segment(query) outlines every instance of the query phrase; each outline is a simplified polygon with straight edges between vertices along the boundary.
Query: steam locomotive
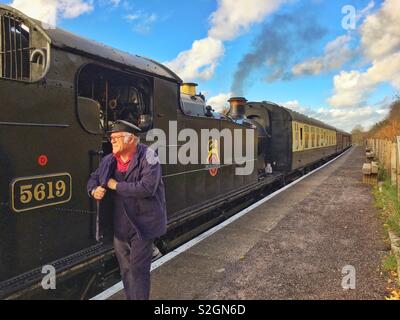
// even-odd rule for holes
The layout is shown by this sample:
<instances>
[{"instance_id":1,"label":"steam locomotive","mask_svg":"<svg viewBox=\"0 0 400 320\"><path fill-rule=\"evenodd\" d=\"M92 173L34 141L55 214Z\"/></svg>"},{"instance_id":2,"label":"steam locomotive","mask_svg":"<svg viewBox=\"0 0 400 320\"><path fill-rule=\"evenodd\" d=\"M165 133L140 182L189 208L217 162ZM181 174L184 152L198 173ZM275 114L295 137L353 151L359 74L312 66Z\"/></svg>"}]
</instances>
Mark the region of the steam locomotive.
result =
<instances>
[{"instance_id":1,"label":"steam locomotive","mask_svg":"<svg viewBox=\"0 0 400 320\"><path fill-rule=\"evenodd\" d=\"M237 207L244 206L257 194L261 194L272 185L284 183L285 179L340 153L351 145L350 135L335 128L270 102L249 102L240 97L230 99L230 110L224 114L216 112L205 103L204 96L196 94L194 84L184 84L176 74L160 63L147 58L131 55L58 29L47 29L39 22L8 6L0 5L0 103L1 107L0 126L0 298L10 299L43 297L50 298L88 298L104 286L116 281L115 276L118 269L112 246L112 223L108 201L101 204L99 212L85 190L88 177L97 167L101 158L112 150L105 134L110 124L117 119L124 119L137 125L142 129L141 142L150 144L148 132L156 128L168 133L167 142L159 147L159 153L179 152L185 143L170 136L171 121L175 123L178 131L189 128L200 136L203 129L242 133L240 144L245 150L251 142L252 154L242 162L225 161L225 147L221 142L219 148L212 138L206 140L207 162L185 164L168 162L162 165L166 191L168 218L168 234L156 243L162 251L167 251L229 216ZM53 268L57 278L57 290L45 290L41 284L49 266ZM99 213L102 238L99 242L95 240L96 217ZM234 173L250 163L253 169L249 174L239 175ZM248 140L249 131L254 138Z\"/></svg>"}]
</instances>

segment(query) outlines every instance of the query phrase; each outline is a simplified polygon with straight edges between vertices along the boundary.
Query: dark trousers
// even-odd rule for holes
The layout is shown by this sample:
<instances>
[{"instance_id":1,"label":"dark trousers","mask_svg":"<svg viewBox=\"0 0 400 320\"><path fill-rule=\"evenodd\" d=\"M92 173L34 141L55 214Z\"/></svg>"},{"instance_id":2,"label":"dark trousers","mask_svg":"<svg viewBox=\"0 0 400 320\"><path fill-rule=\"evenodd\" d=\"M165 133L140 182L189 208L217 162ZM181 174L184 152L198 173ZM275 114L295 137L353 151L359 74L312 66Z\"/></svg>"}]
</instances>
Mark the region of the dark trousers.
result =
<instances>
[{"instance_id":1,"label":"dark trousers","mask_svg":"<svg viewBox=\"0 0 400 320\"><path fill-rule=\"evenodd\" d=\"M153 247L153 240L140 240L136 233L129 241L123 241L114 237L114 247L117 259L118 260L123 283L127 300L148 300L150 292L150 271Z\"/></svg>"}]
</instances>

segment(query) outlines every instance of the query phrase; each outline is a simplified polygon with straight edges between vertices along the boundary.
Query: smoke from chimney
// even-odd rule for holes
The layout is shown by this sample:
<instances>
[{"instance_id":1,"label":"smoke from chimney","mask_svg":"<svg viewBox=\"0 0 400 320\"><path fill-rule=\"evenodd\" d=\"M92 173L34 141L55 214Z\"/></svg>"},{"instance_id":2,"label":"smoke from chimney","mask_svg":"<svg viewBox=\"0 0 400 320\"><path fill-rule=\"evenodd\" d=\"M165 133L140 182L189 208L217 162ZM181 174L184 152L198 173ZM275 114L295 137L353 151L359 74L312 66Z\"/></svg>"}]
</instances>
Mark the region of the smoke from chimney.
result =
<instances>
[{"instance_id":1,"label":"smoke from chimney","mask_svg":"<svg viewBox=\"0 0 400 320\"><path fill-rule=\"evenodd\" d=\"M292 77L290 62L294 60L299 52L303 52L309 49L313 42L320 40L326 33L326 30L321 27L317 22L316 16L308 11L309 9L302 8L290 14L277 14L268 22L263 25L261 33L254 40L252 45L253 49L245 55L239 63L235 72L231 90L234 95L242 96L244 93L244 88L247 83L249 78L254 70L267 66L268 71L264 81L271 82L279 79L288 80Z\"/></svg>"}]
</instances>

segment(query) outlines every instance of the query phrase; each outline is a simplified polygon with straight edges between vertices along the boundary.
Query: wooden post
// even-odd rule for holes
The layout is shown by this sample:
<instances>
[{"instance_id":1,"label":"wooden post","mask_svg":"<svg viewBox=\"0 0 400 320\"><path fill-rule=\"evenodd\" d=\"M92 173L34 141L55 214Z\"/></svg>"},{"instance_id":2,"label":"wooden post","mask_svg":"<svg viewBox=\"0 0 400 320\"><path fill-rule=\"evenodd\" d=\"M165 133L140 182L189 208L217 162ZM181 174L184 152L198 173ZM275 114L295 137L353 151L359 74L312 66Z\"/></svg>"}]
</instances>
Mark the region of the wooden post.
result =
<instances>
[{"instance_id":1,"label":"wooden post","mask_svg":"<svg viewBox=\"0 0 400 320\"><path fill-rule=\"evenodd\" d=\"M387 173L387 145L386 140L383 140L383 166Z\"/></svg>"},{"instance_id":2,"label":"wooden post","mask_svg":"<svg viewBox=\"0 0 400 320\"><path fill-rule=\"evenodd\" d=\"M391 173L391 166L392 158L391 160L392 154L392 145L391 141L388 140L388 173L390 177Z\"/></svg>"},{"instance_id":3,"label":"wooden post","mask_svg":"<svg viewBox=\"0 0 400 320\"><path fill-rule=\"evenodd\" d=\"M383 166L385 170L387 169L386 166L386 141L384 140L382 140L382 158Z\"/></svg>"},{"instance_id":4,"label":"wooden post","mask_svg":"<svg viewBox=\"0 0 400 320\"><path fill-rule=\"evenodd\" d=\"M378 145L379 151L378 159L382 166L382 140L379 139L378 141Z\"/></svg>"},{"instance_id":5,"label":"wooden post","mask_svg":"<svg viewBox=\"0 0 400 320\"><path fill-rule=\"evenodd\" d=\"M382 145L381 160L383 168L386 169L385 164L386 166L385 159L385 142L384 140L380 140L382 141L381 143Z\"/></svg>"},{"instance_id":6,"label":"wooden post","mask_svg":"<svg viewBox=\"0 0 400 320\"><path fill-rule=\"evenodd\" d=\"M390 164L391 158L390 151L391 153L391 148L389 146L389 141L385 141L385 167L386 171L388 174L389 176L391 173Z\"/></svg>"},{"instance_id":7,"label":"wooden post","mask_svg":"<svg viewBox=\"0 0 400 320\"><path fill-rule=\"evenodd\" d=\"M388 146L389 154L388 161L389 175L391 175L391 169L392 165L391 167L392 159L392 142L390 141L388 141Z\"/></svg>"},{"instance_id":8,"label":"wooden post","mask_svg":"<svg viewBox=\"0 0 400 320\"><path fill-rule=\"evenodd\" d=\"M382 140L382 161L384 169L386 169L386 150L385 145L386 147L386 141L384 140Z\"/></svg>"},{"instance_id":9,"label":"wooden post","mask_svg":"<svg viewBox=\"0 0 400 320\"><path fill-rule=\"evenodd\" d=\"M378 138L376 142L377 146L377 158L379 161L380 151L380 147L379 149L380 145L380 141Z\"/></svg>"},{"instance_id":10,"label":"wooden post","mask_svg":"<svg viewBox=\"0 0 400 320\"><path fill-rule=\"evenodd\" d=\"M379 162L379 140L375 140L376 148L376 157Z\"/></svg>"},{"instance_id":11,"label":"wooden post","mask_svg":"<svg viewBox=\"0 0 400 320\"><path fill-rule=\"evenodd\" d=\"M397 166L396 164L397 170L396 168L397 176L397 193L399 201L400 199L400 136L397 136L396 142L397 146L396 145L397 153L396 151L397 157Z\"/></svg>"},{"instance_id":12,"label":"wooden post","mask_svg":"<svg viewBox=\"0 0 400 320\"><path fill-rule=\"evenodd\" d=\"M376 141L375 139L372 140L373 145L373 149L375 156L377 154Z\"/></svg>"},{"instance_id":13,"label":"wooden post","mask_svg":"<svg viewBox=\"0 0 400 320\"><path fill-rule=\"evenodd\" d=\"M387 141L387 166L388 174L390 177L391 173L391 142L389 141Z\"/></svg>"},{"instance_id":14,"label":"wooden post","mask_svg":"<svg viewBox=\"0 0 400 320\"><path fill-rule=\"evenodd\" d=\"M391 184L395 186L397 181L397 173L396 166L397 162L396 151L396 143L391 143Z\"/></svg>"}]
</instances>

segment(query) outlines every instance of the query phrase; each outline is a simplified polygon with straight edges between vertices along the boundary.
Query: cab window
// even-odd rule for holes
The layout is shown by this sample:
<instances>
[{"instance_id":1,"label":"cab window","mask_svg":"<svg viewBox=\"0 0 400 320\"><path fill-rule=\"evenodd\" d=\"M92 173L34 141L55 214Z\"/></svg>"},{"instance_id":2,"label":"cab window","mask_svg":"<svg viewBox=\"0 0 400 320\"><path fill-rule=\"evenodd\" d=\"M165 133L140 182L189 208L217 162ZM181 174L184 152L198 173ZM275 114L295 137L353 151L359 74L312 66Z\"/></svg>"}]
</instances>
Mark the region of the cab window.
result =
<instances>
[{"instance_id":1,"label":"cab window","mask_svg":"<svg viewBox=\"0 0 400 320\"><path fill-rule=\"evenodd\" d=\"M10 12L4 10L0 10L0 32L1 36L0 47L0 78L24 81L36 81L42 78L48 69L49 59L48 53L50 46L47 36L41 33L38 29L26 22L21 18Z\"/></svg>"},{"instance_id":2,"label":"cab window","mask_svg":"<svg viewBox=\"0 0 400 320\"><path fill-rule=\"evenodd\" d=\"M152 113L152 79L144 76L129 74L118 70L110 69L94 64L88 64L79 72L78 79L78 86L77 90L78 96L78 110L80 119L82 124L84 116L80 116L87 114L87 109L89 105L88 100L92 101L90 109L95 110L89 118L96 118L94 112L98 113L97 120L98 126L101 132L107 130L110 124L117 120L125 120L139 127L144 133L152 128L153 120Z\"/></svg>"}]
</instances>

